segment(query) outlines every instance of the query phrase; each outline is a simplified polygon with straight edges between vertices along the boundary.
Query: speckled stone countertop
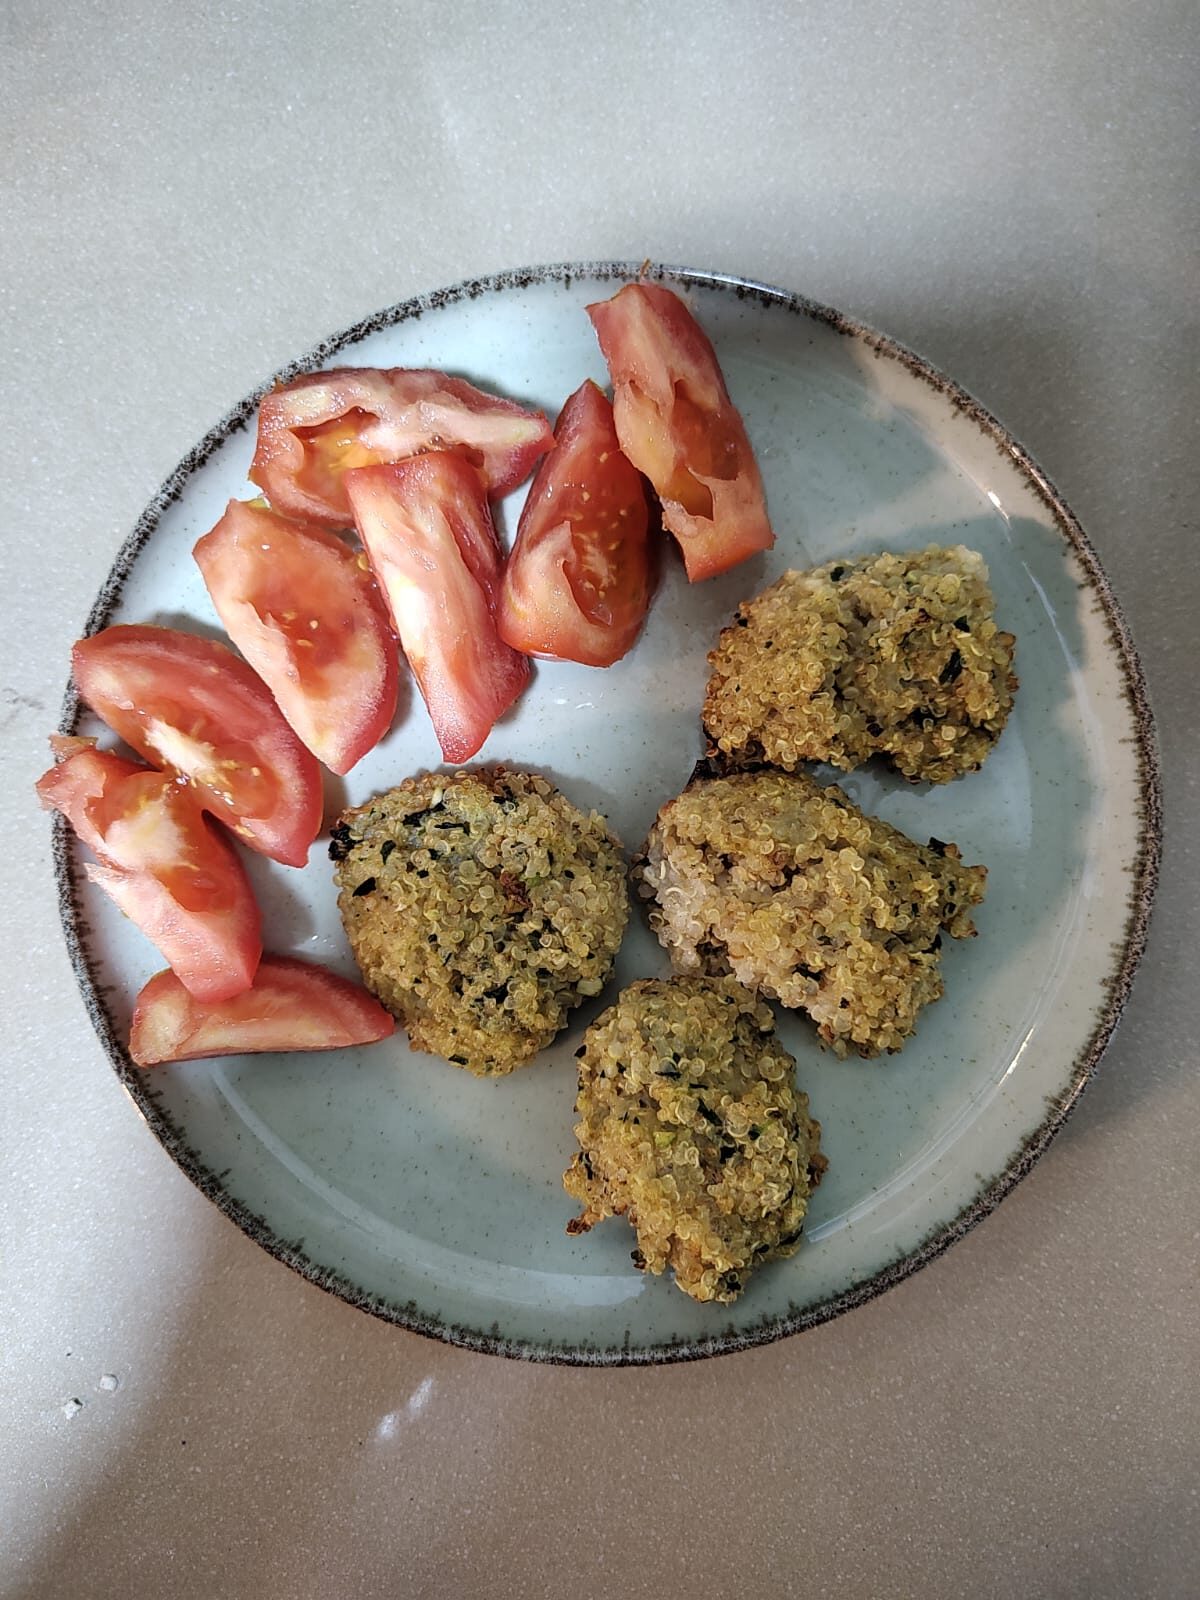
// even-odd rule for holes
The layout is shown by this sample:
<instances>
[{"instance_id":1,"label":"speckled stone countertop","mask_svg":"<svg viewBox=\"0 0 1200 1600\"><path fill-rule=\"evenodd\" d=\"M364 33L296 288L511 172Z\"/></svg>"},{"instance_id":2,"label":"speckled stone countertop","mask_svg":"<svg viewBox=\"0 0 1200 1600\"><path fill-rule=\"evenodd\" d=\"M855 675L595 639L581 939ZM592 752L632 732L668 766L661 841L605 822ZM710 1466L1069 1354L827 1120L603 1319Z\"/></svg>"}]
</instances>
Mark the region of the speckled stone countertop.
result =
<instances>
[{"instance_id":1,"label":"speckled stone countertop","mask_svg":"<svg viewBox=\"0 0 1200 1600\"><path fill-rule=\"evenodd\" d=\"M187 7L142 3L12 10L4 28L4 339L0 493L8 646L2 677L6 1038L0 1145L0 1593L26 1600L123 1596L516 1596L677 1594L1191 1596L1200 1570L1200 1326L1197 1319L1198 779L1192 723L1200 575L1190 523L1197 490L1197 14L1186 4L843 4L524 6L497 4ZM745 1355L654 1371L570 1371L470 1355L374 1322L297 1279L250 1243L187 1184L141 1123L102 1057L75 990L53 903L48 830L31 797L65 678L67 653L122 537L172 465L232 402L326 332L423 289L525 261L645 256L731 270L800 290L893 333L951 373L1004 420L1058 483L1093 538L1138 640L1160 724L1168 825L1163 881L1146 963L1102 1070L1048 1156L983 1226L901 1287L828 1326Z\"/></svg>"}]
</instances>

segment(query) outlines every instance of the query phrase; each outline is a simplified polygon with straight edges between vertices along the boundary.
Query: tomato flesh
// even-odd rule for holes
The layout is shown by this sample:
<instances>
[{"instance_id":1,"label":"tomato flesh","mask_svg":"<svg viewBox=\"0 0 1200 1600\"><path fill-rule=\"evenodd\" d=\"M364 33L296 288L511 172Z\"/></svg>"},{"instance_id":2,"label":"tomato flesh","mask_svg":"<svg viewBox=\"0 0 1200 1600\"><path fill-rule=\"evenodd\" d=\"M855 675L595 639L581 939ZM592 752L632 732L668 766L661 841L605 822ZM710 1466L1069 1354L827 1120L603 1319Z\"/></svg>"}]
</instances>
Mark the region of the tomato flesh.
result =
<instances>
[{"instance_id":1,"label":"tomato flesh","mask_svg":"<svg viewBox=\"0 0 1200 1600\"><path fill-rule=\"evenodd\" d=\"M247 875L230 842L206 819L189 790L167 774L151 770L81 742L36 783L43 804L59 811L97 860L84 870L160 950L189 994L203 1001L224 1001L250 987L261 955L261 917Z\"/></svg>"},{"instance_id":2,"label":"tomato flesh","mask_svg":"<svg viewBox=\"0 0 1200 1600\"><path fill-rule=\"evenodd\" d=\"M145 758L187 780L201 806L228 824L247 845L288 865L303 865L322 820L323 796L318 764L287 724L262 680L225 646L215 641L158 626L121 624L77 642L72 657L74 678L83 698L117 734Z\"/></svg>"},{"instance_id":3,"label":"tomato flesh","mask_svg":"<svg viewBox=\"0 0 1200 1600\"><path fill-rule=\"evenodd\" d=\"M310 495L319 493L326 478L338 478L347 470L362 466L385 464L385 458L364 443L363 434L375 420L360 407L354 407L343 415L304 431L300 435L304 453L304 465L298 474L298 480L302 489Z\"/></svg>"},{"instance_id":4,"label":"tomato flesh","mask_svg":"<svg viewBox=\"0 0 1200 1600\"><path fill-rule=\"evenodd\" d=\"M523 509L514 546L504 572L499 613L500 635L512 646L533 655L606 667L625 655L636 640L648 610L655 576L648 536L649 515L643 479L619 448L610 402L590 379L567 400L556 424L554 449L541 463Z\"/></svg>"},{"instance_id":5,"label":"tomato flesh","mask_svg":"<svg viewBox=\"0 0 1200 1600\"><path fill-rule=\"evenodd\" d=\"M529 659L501 640L495 620L501 576L501 555L480 474L460 455L434 451L393 465L350 470L344 479L360 537L390 608L397 634L423 694L445 759L456 764L478 752L496 720L511 706L530 679Z\"/></svg>"},{"instance_id":6,"label":"tomato flesh","mask_svg":"<svg viewBox=\"0 0 1200 1600\"><path fill-rule=\"evenodd\" d=\"M292 520L261 506L234 500L212 530L197 542L193 552L217 611L230 636L267 685L288 722L307 748L336 773L344 774L383 737L393 719L398 695L398 654L387 611L365 560L334 534L319 525Z\"/></svg>"},{"instance_id":7,"label":"tomato flesh","mask_svg":"<svg viewBox=\"0 0 1200 1600\"><path fill-rule=\"evenodd\" d=\"M717 575L774 543L759 470L741 416L731 402L713 347L681 299L661 285L638 283L625 286L611 300L587 307L613 381L615 426L624 453L650 480L662 503L664 524L678 541L691 582Z\"/></svg>"},{"instance_id":8,"label":"tomato flesh","mask_svg":"<svg viewBox=\"0 0 1200 1600\"><path fill-rule=\"evenodd\" d=\"M329 1050L376 1042L393 1034L396 1023L389 1013L361 986L316 965L292 958L265 956L250 988L220 1003L202 1003L183 986L172 971L160 972L143 987L135 1003L130 1039L130 1056L140 1066L235 1054Z\"/></svg>"},{"instance_id":9,"label":"tomato flesh","mask_svg":"<svg viewBox=\"0 0 1200 1600\"><path fill-rule=\"evenodd\" d=\"M256 451L249 475L279 512L335 526L347 527L352 519L344 481L347 471L400 461L426 451L455 449L481 469L491 498L500 498L521 483L554 440L545 415L483 391L461 379L428 369L342 369L306 374L266 395L260 406Z\"/></svg>"}]
</instances>

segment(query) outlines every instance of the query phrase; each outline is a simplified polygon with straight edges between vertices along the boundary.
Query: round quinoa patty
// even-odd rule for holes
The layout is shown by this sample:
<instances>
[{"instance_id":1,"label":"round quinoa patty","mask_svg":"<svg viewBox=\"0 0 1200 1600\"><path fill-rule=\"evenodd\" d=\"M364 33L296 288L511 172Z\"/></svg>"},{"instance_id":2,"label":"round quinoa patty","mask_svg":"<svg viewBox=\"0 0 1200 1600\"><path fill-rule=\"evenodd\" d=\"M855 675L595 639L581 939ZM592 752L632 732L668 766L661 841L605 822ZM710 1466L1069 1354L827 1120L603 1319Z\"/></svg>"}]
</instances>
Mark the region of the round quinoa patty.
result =
<instances>
[{"instance_id":1,"label":"round quinoa patty","mask_svg":"<svg viewBox=\"0 0 1200 1600\"><path fill-rule=\"evenodd\" d=\"M625 1215L636 1230L635 1265L656 1275L671 1267L677 1286L698 1301L732 1302L755 1267L797 1250L810 1195L827 1164L819 1149L820 1125L808 1115L808 1097L793 1087L794 1060L776 1039L771 1009L731 979L680 978L633 983L589 1028L579 1055L578 1124L574 1130L581 1147L564 1177L564 1188L586 1208L567 1228L579 1234L610 1215Z\"/></svg>"},{"instance_id":2,"label":"round quinoa patty","mask_svg":"<svg viewBox=\"0 0 1200 1600\"><path fill-rule=\"evenodd\" d=\"M1011 673L1015 637L996 628L986 566L980 554L962 546L840 560L805 572L790 571L760 595L744 603L708 658L712 668L702 718L711 749L739 764L760 761L792 771L803 761L825 761L849 771L878 752L908 778L942 783L978 768L996 743L1011 710L1018 679Z\"/></svg>"},{"instance_id":3,"label":"round quinoa patty","mask_svg":"<svg viewBox=\"0 0 1200 1600\"><path fill-rule=\"evenodd\" d=\"M626 873L620 845L599 813L583 814L543 777L495 768L413 777L341 817L330 843L343 923L366 985L407 1028L412 1047L438 1054L479 1075L501 1075L528 1061L560 1031L572 1007L599 993L610 974L629 917Z\"/></svg>"},{"instance_id":4,"label":"round quinoa patty","mask_svg":"<svg viewBox=\"0 0 1200 1600\"><path fill-rule=\"evenodd\" d=\"M942 995L940 952L943 933L959 938L975 933L969 910L983 899L987 869L963 864L957 847L932 838L924 847L881 820L864 815L837 786L822 787L805 775L766 770L697 780L661 809L633 872L640 895L653 901L648 918L677 971L732 974L744 985L809 1014L824 1041L843 1057L850 1049L865 1057L897 1050L914 1030L919 1008Z\"/></svg>"}]
</instances>

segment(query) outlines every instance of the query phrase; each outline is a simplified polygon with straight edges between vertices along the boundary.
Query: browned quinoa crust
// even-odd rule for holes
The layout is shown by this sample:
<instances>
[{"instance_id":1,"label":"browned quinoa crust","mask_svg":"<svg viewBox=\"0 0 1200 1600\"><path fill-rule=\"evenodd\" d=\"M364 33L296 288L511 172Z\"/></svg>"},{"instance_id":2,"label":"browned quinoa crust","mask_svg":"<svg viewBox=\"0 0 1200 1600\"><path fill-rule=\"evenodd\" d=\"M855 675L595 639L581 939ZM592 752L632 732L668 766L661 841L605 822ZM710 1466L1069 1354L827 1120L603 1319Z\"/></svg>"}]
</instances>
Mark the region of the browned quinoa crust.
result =
<instances>
[{"instance_id":1,"label":"browned quinoa crust","mask_svg":"<svg viewBox=\"0 0 1200 1600\"><path fill-rule=\"evenodd\" d=\"M841 1057L853 1050L866 1058L897 1050L913 1031L920 1008L943 993L939 954L943 933L959 938L974 934L970 911L985 895L986 868L963 865L957 846L933 839L923 847L881 820L864 815L836 785L823 788L806 775L767 770L697 780L661 810L633 870L638 893L650 901L649 920L678 972L732 973L741 983L811 1016L821 1037Z\"/></svg>"},{"instance_id":2,"label":"browned quinoa crust","mask_svg":"<svg viewBox=\"0 0 1200 1600\"><path fill-rule=\"evenodd\" d=\"M543 777L496 768L413 777L341 817L331 843L342 920L367 986L406 1027L413 1047L441 1055L481 1076L502 1075L532 1058L564 1025L571 1007L600 992L611 971L628 919L628 894L622 849L600 814L584 815Z\"/></svg>"},{"instance_id":3,"label":"browned quinoa crust","mask_svg":"<svg viewBox=\"0 0 1200 1600\"><path fill-rule=\"evenodd\" d=\"M847 558L806 571L790 571L757 597L744 603L708 658L712 669L702 716L710 748L737 763L764 761L791 771L808 759L851 770L876 753L885 755L906 777L941 783L978 768L996 743L1010 712L1018 682L1012 671L1014 636L998 630L983 557L961 546L948 549L932 546L921 552Z\"/></svg>"},{"instance_id":4,"label":"browned quinoa crust","mask_svg":"<svg viewBox=\"0 0 1200 1600\"><path fill-rule=\"evenodd\" d=\"M567 1228L579 1234L610 1215L625 1215L637 1231L636 1266L656 1274L672 1268L677 1287L699 1301L732 1302L753 1268L797 1250L810 1195L827 1164L819 1149L820 1125L808 1115L808 1098L793 1087L794 1060L776 1039L771 1008L730 979L677 978L634 983L589 1027L580 1053L576 1132L581 1148L564 1176L564 1188L586 1208Z\"/></svg>"}]
</instances>

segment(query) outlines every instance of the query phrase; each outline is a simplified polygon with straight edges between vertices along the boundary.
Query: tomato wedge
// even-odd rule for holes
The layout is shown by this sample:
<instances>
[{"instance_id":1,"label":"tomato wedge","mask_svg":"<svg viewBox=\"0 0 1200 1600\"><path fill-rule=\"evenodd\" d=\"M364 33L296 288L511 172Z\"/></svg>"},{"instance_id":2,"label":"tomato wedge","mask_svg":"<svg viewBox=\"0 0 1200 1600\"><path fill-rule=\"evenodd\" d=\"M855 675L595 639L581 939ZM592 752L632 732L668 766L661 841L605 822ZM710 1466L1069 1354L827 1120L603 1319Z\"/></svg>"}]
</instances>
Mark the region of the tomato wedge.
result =
<instances>
[{"instance_id":1,"label":"tomato wedge","mask_svg":"<svg viewBox=\"0 0 1200 1600\"><path fill-rule=\"evenodd\" d=\"M265 685L247 665L219 642L156 625L116 625L75 644L72 659L75 681L83 698L122 739L146 758L190 781L199 804L228 824L251 847L286 864L301 866L322 822L323 797L319 766L288 726Z\"/></svg>"},{"instance_id":2,"label":"tomato wedge","mask_svg":"<svg viewBox=\"0 0 1200 1600\"><path fill-rule=\"evenodd\" d=\"M316 965L292 958L264 956L251 987L234 998L212 1004L201 1003L186 990L172 971L159 972L143 987L135 1003L129 1048L132 1059L141 1067L205 1057L266 1052L329 1050L376 1042L394 1033L395 1020L363 987Z\"/></svg>"},{"instance_id":3,"label":"tomato wedge","mask_svg":"<svg viewBox=\"0 0 1200 1600\"><path fill-rule=\"evenodd\" d=\"M612 299L587 307L613 381L616 430L624 453L650 480L662 502L664 523L681 547L689 580L696 581L722 573L752 554L774 545L758 468L741 416L731 402L712 345L680 298L660 285L637 283L622 288Z\"/></svg>"},{"instance_id":4,"label":"tomato wedge","mask_svg":"<svg viewBox=\"0 0 1200 1600\"><path fill-rule=\"evenodd\" d=\"M230 637L270 689L285 718L307 747L335 773L345 774L386 733L395 712L398 692L398 654L387 611L365 560L336 535L315 524L291 520L262 506L231 500L219 523L195 545L193 552L216 609Z\"/></svg>"},{"instance_id":5,"label":"tomato wedge","mask_svg":"<svg viewBox=\"0 0 1200 1600\"><path fill-rule=\"evenodd\" d=\"M98 862L86 865L86 873L161 951L186 991L202 1002L224 1001L250 987L261 955L261 917L249 880L232 845L203 814L189 789L167 774L143 767L82 741L60 741L65 758L43 775L35 787L44 805L60 811Z\"/></svg>"},{"instance_id":6,"label":"tomato wedge","mask_svg":"<svg viewBox=\"0 0 1200 1600\"><path fill-rule=\"evenodd\" d=\"M466 381L437 371L406 369L337 369L305 375L273 391L261 401L256 452L249 474L278 511L336 526L348 526L351 518L343 477L349 469L395 462L428 450L457 449L482 470L491 498L499 498L521 483L554 441L546 416L478 389Z\"/></svg>"},{"instance_id":7,"label":"tomato wedge","mask_svg":"<svg viewBox=\"0 0 1200 1600\"><path fill-rule=\"evenodd\" d=\"M512 705L530 678L529 659L504 643L497 630L496 611L501 575L501 555L481 478L475 468L457 453L431 452L394 465L350 470L344 477L359 533L391 611L394 625L427 704L444 757L448 762L461 763L477 753L498 717Z\"/></svg>"},{"instance_id":8,"label":"tomato wedge","mask_svg":"<svg viewBox=\"0 0 1200 1600\"><path fill-rule=\"evenodd\" d=\"M607 667L628 652L639 634L650 603L654 575L648 536L649 513L643 479L619 448L611 403L589 379L566 402L556 424L554 449L540 464L522 512L514 545L505 569L498 615L500 635L512 646L533 655Z\"/></svg>"}]
</instances>

